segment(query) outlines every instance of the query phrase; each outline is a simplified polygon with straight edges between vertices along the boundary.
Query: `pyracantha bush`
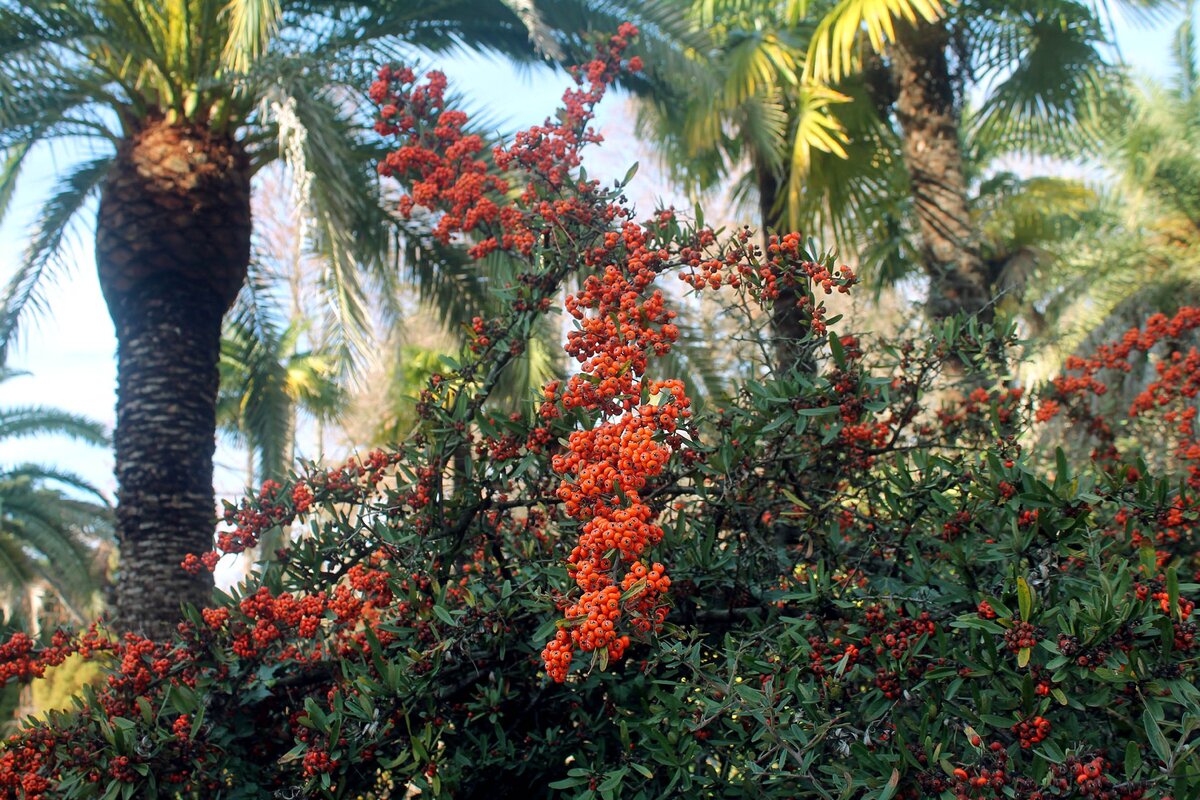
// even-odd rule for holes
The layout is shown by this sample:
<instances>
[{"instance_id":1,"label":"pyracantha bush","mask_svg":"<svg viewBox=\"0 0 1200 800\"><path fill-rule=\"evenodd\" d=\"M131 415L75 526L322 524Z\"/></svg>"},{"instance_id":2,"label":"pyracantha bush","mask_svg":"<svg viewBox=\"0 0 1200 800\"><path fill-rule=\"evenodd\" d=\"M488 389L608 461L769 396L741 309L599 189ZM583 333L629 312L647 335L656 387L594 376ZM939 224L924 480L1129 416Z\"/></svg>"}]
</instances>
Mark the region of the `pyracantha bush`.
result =
<instances>
[{"instance_id":1,"label":"pyracantha bush","mask_svg":"<svg viewBox=\"0 0 1200 800\"><path fill-rule=\"evenodd\" d=\"M524 262L501 317L476 320L464 361L433 377L418 401L419 424L405 442L326 471L314 468L228 507L216 549L182 565L201 570L282 530L290 546L233 595L188 612L171 641L63 630L44 643L16 635L0 646L0 679L27 681L75 653L110 664L104 684L84 692L76 709L29 723L0 747L0 797L581 797L972 798L1162 800L1200 797L1195 618L1200 443L1193 428L1200 355L1172 344L1200 324L1200 310L1152 320L1036 392L984 379L1013 341L1010 331L949 322L919 342L878 342L833 331L821 298L852 287L856 279L788 234L759 241L747 228L722 234L663 209L638 223L621 192L580 175L580 148L599 141L588 124L606 85L638 64L623 53L634 30L625 27L581 70L559 116L490 151L445 98L445 78L386 66L370 92L381 108L376 130L396 143L380 170L409 188L399 213L428 218L435 239L468 247L473 256ZM780 296L797 295L807 326L805 365L770 364L771 344L727 398L700 392L664 370L695 292L716 298L750 332ZM565 346L579 366L516 413L499 413L488 396L533 329L568 288L563 309L574 325ZM1135 355L1163 348L1159 378L1121 419L1099 419L1092 399ZM1168 435L1175 471L1157 478L1130 443L1140 426ZM1037 437L1066 419L1070 436L1095 440L1094 458L1077 464ZM967 376L965 391L944 388L953 376Z\"/></svg>"}]
</instances>

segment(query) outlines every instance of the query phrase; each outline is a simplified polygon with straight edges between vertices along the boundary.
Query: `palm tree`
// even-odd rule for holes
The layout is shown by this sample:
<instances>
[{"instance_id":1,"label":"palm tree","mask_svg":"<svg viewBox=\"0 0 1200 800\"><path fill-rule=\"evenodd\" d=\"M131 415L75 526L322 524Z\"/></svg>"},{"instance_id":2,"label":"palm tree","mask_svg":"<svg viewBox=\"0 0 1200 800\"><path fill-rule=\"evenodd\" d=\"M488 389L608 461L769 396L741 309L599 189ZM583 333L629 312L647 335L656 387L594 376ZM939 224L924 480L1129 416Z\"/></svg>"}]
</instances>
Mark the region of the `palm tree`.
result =
<instances>
[{"instance_id":1,"label":"palm tree","mask_svg":"<svg viewBox=\"0 0 1200 800\"><path fill-rule=\"evenodd\" d=\"M328 263L325 282L350 336L365 323L361 266L379 282L390 282L391 221L382 209L363 105L368 66L417 50L446 51L467 46L538 58L531 36L548 52L578 48L581 29L557 27L593 17L602 25L625 15L662 21L648 31L667 32L673 15L656 4L567 2L554 4L552 28L528 0L450 0L435 6L410 0L376 3L345 0L79 0L0 0L0 211L30 153L42 142L64 138L93 156L68 171L44 208L26 258L11 284L0 330L5 346L24 310L39 305L44 276L58 267L65 226L97 194L96 268L118 339L118 414L115 443L122 564L116 594L116 622L123 628L160 636L170 631L180 602L203 602L210 583L177 568L185 554L209 549L213 524L212 466L222 318L245 282L251 253L250 180L266 163L298 156L312 181L308 201L316 221L313 236Z\"/></svg>"},{"instance_id":2,"label":"palm tree","mask_svg":"<svg viewBox=\"0 0 1200 800\"><path fill-rule=\"evenodd\" d=\"M659 145L671 175L692 192L722 185L730 174L742 172L732 194L736 200L757 199L757 214L763 234L798 228L799 183L809 173L819 152L843 159L850 156L844 125L833 114L834 106L850 100L843 94L804 78L804 56L813 28L803 20L804 7L794 2L717 2L692 4L697 26L710 33L706 46L695 51L694 58L707 66L699 88L690 74L673 81L671 74L652 84L640 107L639 129ZM777 362L786 368L806 361L805 355L793 350L804 334L793 294L785 292L776 302L772 317Z\"/></svg>"},{"instance_id":3,"label":"palm tree","mask_svg":"<svg viewBox=\"0 0 1200 800\"><path fill-rule=\"evenodd\" d=\"M20 617L35 633L52 609L59 621L83 622L100 610L108 549L104 546L112 541L112 510L102 492L75 474L35 463L0 466L0 618ZM68 412L40 406L0 408L0 443L28 437L60 436L102 447L110 444L106 433L98 423ZM2 371L0 381L14 377L15 373ZM47 608L46 597L53 598L55 608Z\"/></svg>"},{"instance_id":4,"label":"palm tree","mask_svg":"<svg viewBox=\"0 0 1200 800\"><path fill-rule=\"evenodd\" d=\"M998 156L1017 152L1055 154L1095 133L1087 124L1104 81L1110 74L1104 7L1079 0L1001 0L943 5L934 0L838 0L827 3L714 1L696 4L697 13L726 23L713 25L711 45L696 56L715 66L712 85L684 96L667 88L646 125L667 140L670 155L697 160L682 176L698 187L749 166L743 186L756 190L767 228L792 227L817 235L830 234L843 251L858 252L873 244L869 257L877 278L897 278L915 261L930 279L927 310L935 320L957 312L991 317L998 270L988 261L972 193L985 168ZM669 105L683 103L684 114L669 114ZM983 97L978 107L965 113L974 97ZM1139 3L1144 10L1163 4Z\"/></svg>"}]
</instances>

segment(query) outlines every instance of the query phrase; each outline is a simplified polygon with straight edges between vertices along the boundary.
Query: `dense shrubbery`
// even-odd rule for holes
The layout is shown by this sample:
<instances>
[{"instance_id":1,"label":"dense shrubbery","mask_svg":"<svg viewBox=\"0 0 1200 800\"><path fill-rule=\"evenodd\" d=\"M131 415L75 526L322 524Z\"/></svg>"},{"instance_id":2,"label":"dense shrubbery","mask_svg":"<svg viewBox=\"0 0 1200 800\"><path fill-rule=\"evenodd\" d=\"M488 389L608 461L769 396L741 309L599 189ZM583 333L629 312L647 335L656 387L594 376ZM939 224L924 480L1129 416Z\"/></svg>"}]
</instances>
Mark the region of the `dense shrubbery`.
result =
<instances>
[{"instance_id":1,"label":"dense shrubbery","mask_svg":"<svg viewBox=\"0 0 1200 800\"><path fill-rule=\"evenodd\" d=\"M419 401L420 426L406 442L327 471L314 470L229 508L217 552L189 561L193 570L248 547L267 531L299 525L303 531L254 586L190 615L172 642L62 633L45 647L18 636L0 647L0 676L24 680L76 652L116 657L106 685L0 746L0 788L6 797L214 797L395 796L736 797L1192 798L1198 794L1195 594L1200 453L1190 406L1200 382L1200 355L1174 352L1171 341L1200 323L1200 312L1154 320L1037 394L982 382L1012 339L1008 331L948 323L922 342L878 342L828 331L820 296L855 281L788 235L759 248L747 229L725 236L662 211L635 225L620 192L575 175L593 105L621 68L626 29L581 73L562 116L488 157L460 114L443 106L443 79L388 67L372 92L383 108L378 130L400 142L383 168L412 187L404 213L434 212L437 237L469 236L477 258L500 251L528 261L504 318L476 321L472 351L432 382ZM767 364L731 398L692 404L677 377L654 372L676 336L665 277L726 299L731 316L795 292L805 313L815 372ZM565 306L577 323L567 344L581 371L513 416L493 416L486 401L500 373L519 353L534 321L575 275L582 279ZM1124 420L1101 420L1091 411L1106 375L1152 347L1163 351L1161 377ZM1118 445L1138 424L1169 432L1179 472L1159 477ZM1055 416L1098 443L1089 464L1023 448ZM969 394L938 389L946 373L969 375Z\"/></svg>"}]
</instances>

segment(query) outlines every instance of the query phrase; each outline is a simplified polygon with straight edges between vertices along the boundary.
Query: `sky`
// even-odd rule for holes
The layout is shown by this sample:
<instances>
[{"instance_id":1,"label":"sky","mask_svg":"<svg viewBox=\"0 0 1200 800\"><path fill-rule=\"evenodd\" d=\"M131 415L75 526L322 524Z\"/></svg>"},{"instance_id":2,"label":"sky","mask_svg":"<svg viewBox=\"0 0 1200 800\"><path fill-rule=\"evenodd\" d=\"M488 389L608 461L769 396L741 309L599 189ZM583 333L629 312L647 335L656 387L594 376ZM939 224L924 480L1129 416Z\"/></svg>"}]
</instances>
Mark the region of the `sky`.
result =
<instances>
[{"instance_id":1,"label":"sky","mask_svg":"<svg viewBox=\"0 0 1200 800\"><path fill-rule=\"evenodd\" d=\"M99 290L92 253L95 205L79 217L55 285L47 293L51 313L40 315L28 326L9 364L30 374L0 383L0 407L46 405L73 411L101 421L111 429L115 422L116 348L112 325ZM501 60L468 55L435 64L468 100L467 109L481 110L503 131L538 123L553 111L566 83L563 73L548 69L515 69ZM590 174L606 178L620 177L633 161L642 160L634 195L642 206L669 191L634 136L628 103L619 96L609 96L598 111L598 124L611 145L600 149L587 165ZM73 163L72 153L50 149L40 152L25 172L7 219L0 226L0 281L6 284L19 263L39 205L48 192L59 169ZM0 465L36 461L74 471L115 496L110 452L49 438L0 444ZM1174 15L1152 24L1117 21L1118 47L1126 61L1142 75L1163 79L1170 71L1171 40L1180 16ZM244 456L222 443L217 452L216 484L219 496L235 496L242 487Z\"/></svg>"}]
</instances>

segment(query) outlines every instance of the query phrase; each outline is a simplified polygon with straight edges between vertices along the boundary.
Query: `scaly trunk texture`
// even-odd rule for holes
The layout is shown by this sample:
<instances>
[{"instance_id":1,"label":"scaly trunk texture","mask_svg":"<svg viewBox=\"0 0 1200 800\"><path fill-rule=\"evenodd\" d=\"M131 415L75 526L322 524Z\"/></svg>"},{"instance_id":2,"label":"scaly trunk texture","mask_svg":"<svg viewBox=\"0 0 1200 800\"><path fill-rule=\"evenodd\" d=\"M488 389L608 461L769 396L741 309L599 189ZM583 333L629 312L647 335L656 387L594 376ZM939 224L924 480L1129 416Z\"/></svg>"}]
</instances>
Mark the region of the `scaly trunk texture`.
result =
<instances>
[{"instance_id":1,"label":"scaly trunk texture","mask_svg":"<svg viewBox=\"0 0 1200 800\"><path fill-rule=\"evenodd\" d=\"M918 219L923 265L931 279L927 307L930 318L941 319L959 312L978 315L985 321L992 319L991 295L986 267L981 256L978 234L971 220L960 137L961 122L947 56L949 33L944 25L924 23L897 25L897 39L890 52L890 66L896 91L894 108L902 129L902 147Z\"/></svg>"},{"instance_id":2,"label":"scaly trunk texture","mask_svg":"<svg viewBox=\"0 0 1200 800\"><path fill-rule=\"evenodd\" d=\"M772 331L776 362L775 366L783 373L795 368L807 373L816 372L812 346L803 342L808 332L805 316L797 304L800 296L794 288L783 287L772 305ZM766 166L757 166L758 182L764 253L772 234L781 234L782 212L779 206L779 180Z\"/></svg>"},{"instance_id":3,"label":"scaly trunk texture","mask_svg":"<svg viewBox=\"0 0 1200 800\"><path fill-rule=\"evenodd\" d=\"M175 126L153 119L123 142L101 192L96 243L97 271L118 339L118 389L115 451L118 492L117 524L121 557L115 596L115 624L119 629L156 637L167 636L180 618L181 603L205 604L212 592L208 574L190 576L179 567L185 555L211 550L215 518L213 481L220 330L223 317L245 279L250 249L250 174L248 162L239 143L197 127Z\"/></svg>"}]
</instances>

